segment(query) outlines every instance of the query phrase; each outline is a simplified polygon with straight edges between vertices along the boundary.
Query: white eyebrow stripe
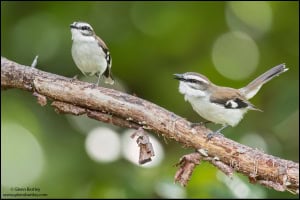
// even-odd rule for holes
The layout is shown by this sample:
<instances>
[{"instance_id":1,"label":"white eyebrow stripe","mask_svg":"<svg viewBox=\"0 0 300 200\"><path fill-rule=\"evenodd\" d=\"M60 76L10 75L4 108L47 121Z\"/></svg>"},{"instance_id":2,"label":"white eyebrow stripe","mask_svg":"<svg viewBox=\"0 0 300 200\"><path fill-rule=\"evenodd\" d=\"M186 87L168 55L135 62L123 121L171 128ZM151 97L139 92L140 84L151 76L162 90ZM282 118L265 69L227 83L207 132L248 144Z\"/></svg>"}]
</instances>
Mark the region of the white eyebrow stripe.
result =
<instances>
[{"instance_id":1,"label":"white eyebrow stripe","mask_svg":"<svg viewBox=\"0 0 300 200\"><path fill-rule=\"evenodd\" d=\"M89 24L85 22L75 22L72 24L78 27L88 26L89 27L92 29L92 26Z\"/></svg>"},{"instance_id":2,"label":"white eyebrow stripe","mask_svg":"<svg viewBox=\"0 0 300 200\"><path fill-rule=\"evenodd\" d=\"M201 82L207 83L209 82L205 79L199 76L191 75L186 75L185 78L188 79L192 79L197 80Z\"/></svg>"}]
</instances>

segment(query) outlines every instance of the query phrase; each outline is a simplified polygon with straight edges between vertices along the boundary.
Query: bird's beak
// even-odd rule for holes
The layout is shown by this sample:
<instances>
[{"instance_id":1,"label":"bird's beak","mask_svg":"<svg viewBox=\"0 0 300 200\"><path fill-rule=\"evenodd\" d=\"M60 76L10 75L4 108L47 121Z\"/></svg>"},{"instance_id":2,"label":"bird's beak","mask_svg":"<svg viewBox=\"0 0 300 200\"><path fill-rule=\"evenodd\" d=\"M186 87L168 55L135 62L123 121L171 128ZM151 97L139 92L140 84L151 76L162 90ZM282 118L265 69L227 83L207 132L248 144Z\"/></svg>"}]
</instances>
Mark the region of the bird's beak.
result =
<instances>
[{"instance_id":1,"label":"bird's beak","mask_svg":"<svg viewBox=\"0 0 300 200\"><path fill-rule=\"evenodd\" d=\"M70 23L70 28L75 28L76 29L77 28L74 24L73 22L71 25Z\"/></svg>"},{"instance_id":2,"label":"bird's beak","mask_svg":"<svg viewBox=\"0 0 300 200\"><path fill-rule=\"evenodd\" d=\"M175 77L174 78L178 80L183 80L184 79L182 74L174 74Z\"/></svg>"}]
</instances>

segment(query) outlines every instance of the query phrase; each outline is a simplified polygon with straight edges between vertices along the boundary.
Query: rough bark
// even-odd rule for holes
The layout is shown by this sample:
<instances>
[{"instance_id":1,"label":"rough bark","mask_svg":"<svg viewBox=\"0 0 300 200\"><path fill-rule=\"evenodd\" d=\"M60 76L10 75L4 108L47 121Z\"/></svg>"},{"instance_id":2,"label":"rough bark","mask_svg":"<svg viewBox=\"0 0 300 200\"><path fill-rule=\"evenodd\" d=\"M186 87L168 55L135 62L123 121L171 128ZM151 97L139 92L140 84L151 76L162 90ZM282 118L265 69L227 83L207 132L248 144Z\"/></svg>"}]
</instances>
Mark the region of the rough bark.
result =
<instances>
[{"instance_id":1,"label":"rough bark","mask_svg":"<svg viewBox=\"0 0 300 200\"><path fill-rule=\"evenodd\" d=\"M248 176L251 183L258 183L264 186L270 187L279 191L289 191L293 193L299 193L299 164L292 161L286 160L270 155L264 153L256 149L251 148L226 138L217 136L208 141L206 135L212 131L204 127L200 126L192 128L189 121L163 108L143 99L111 89L100 87L96 87L92 84L45 72L32 67L21 65L5 58L1 57L1 89L17 88L31 92L37 97L40 104L45 105L49 99L53 101L52 105L60 113L67 113L77 115L86 114L92 118L119 126L138 129L140 127L177 141L183 145L195 149L201 149L206 160L216 161L232 168L237 172Z\"/></svg>"}]
</instances>

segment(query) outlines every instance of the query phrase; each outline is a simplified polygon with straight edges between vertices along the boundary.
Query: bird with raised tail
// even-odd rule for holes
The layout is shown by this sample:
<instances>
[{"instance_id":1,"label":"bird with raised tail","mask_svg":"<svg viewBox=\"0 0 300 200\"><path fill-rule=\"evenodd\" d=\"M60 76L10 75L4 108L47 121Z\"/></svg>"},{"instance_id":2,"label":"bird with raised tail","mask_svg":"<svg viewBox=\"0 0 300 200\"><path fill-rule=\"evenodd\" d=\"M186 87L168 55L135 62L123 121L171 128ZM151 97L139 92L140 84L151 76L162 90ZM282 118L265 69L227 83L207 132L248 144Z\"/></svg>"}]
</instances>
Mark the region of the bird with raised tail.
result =
<instances>
[{"instance_id":1,"label":"bird with raised tail","mask_svg":"<svg viewBox=\"0 0 300 200\"><path fill-rule=\"evenodd\" d=\"M197 112L203 118L217 124L221 124L222 127L211 135L218 134L222 130L228 126L236 126L242 119L245 113L249 110L254 110L261 111L248 101L251 98L257 94L262 85L266 83L275 77L288 70L288 68L285 68L285 64L281 64L274 67L269 70L255 79L246 86L240 89L218 86L214 84L206 77L204 75L192 72L188 72L183 74L174 74L176 79L180 80L179 88L179 92L184 95L184 99L192 105L193 110Z\"/></svg>"},{"instance_id":2,"label":"bird with raised tail","mask_svg":"<svg viewBox=\"0 0 300 200\"><path fill-rule=\"evenodd\" d=\"M105 77L104 78L105 83L112 84L114 83L112 76L111 68L112 64L112 59L109 51L106 45L102 39L96 35L91 25L85 22L74 22L70 25L72 36L72 40L73 42L71 51L73 59L76 65L85 76L92 76L96 75L98 78L97 85L98 85L101 77Z\"/></svg>"}]
</instances>

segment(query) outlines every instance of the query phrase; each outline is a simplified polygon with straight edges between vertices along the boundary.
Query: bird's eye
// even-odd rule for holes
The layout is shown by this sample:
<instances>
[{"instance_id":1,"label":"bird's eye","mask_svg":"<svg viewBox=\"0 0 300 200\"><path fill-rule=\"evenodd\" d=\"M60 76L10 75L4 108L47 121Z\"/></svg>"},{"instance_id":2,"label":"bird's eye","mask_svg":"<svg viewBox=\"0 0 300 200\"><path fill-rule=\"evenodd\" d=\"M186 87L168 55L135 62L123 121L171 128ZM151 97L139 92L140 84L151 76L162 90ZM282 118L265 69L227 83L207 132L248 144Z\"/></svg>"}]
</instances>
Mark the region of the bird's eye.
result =
<instances>
[{"instance_id":1,"label":"bird's eye","mask_svg":"<svg viewBox=\"0 0 300 200\"><path fill-rule=\"evenodd\" d=\"M197 83L199 81L192 79L188 79L187 81L191 83Z\"/></svg>"},{"instance_id":2,"label":"bird's eye","mask_svg":"<svg viewBox=\"0 0 300 200\"><path fill-rule=\"evenodd\" d=\"M89 30L91 29L87 26L84 26L83 25L82 30Z\"/></svg>"}]
</instances>

